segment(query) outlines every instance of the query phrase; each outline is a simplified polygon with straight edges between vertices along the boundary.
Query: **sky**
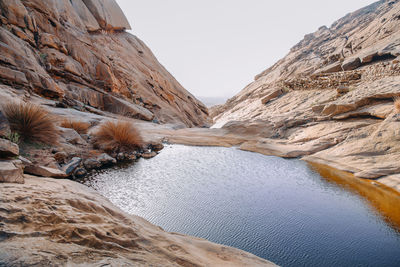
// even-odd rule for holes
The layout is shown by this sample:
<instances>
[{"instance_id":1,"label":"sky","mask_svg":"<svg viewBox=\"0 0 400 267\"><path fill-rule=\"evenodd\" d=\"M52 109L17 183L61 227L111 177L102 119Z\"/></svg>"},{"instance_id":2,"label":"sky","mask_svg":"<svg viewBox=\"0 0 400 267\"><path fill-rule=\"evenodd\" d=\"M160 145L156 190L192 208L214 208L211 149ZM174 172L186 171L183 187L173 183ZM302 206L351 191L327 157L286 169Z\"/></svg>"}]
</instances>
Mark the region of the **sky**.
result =
<instances>
[{"instance_id":1,"label":"sky","mask_svg":"<svg viewBox=\"0 0 400 267\"><path fill-rule=\"evenodd\" d=\"M271 0L123 0L117 0L129 21L132 28L132 33L144 41L150 48L158 59L177 80L189 91L197 97L220 97L227 98L233 96L254 80L255 76L272 65L287 54L290 48L303 39L304 35L315 31L321 26L325 25L329 27L333 22L347 14L374 2L369 0L287 0L283 1Z\"/></svg>"}]
</instances>

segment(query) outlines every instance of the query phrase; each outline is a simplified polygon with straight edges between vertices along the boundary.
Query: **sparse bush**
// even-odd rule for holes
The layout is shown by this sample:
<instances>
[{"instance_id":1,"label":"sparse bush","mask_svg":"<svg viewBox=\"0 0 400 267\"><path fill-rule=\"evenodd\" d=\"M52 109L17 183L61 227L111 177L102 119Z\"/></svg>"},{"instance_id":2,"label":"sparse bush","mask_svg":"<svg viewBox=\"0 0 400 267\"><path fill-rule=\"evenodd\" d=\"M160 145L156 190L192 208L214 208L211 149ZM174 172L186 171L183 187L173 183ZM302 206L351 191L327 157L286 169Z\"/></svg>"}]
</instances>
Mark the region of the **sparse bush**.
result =
<instances>
[{"instance_id":1,"label":"sparse bush","mask_svg":"<svg viewBox=\"0 0 400 267\"><path fill-rule=\"evenodd\" d=\"M90 123L84 122L67 119L63 121L62 121L60 126L64 128L68 128L73 129L80 134L86 134L91 125Z\"/></svg>"},{"instance_id":2,"label":"sparse bush","mask_svg":"<svg viewBox=\"0 0 400 267\"><path fill-rule=\"evenodd\" d=\"M395 97L394 102L394 107L397 114L399 114L400 112L400 97Z\"/></svg>"},{"instance_id":3,"label":"sparse bush","mask_svg":"<svg viewBox=\"0 0 400 267\"><path fill-rule=\"evenodd\" d=\"M95 145L100 148L108 152L127 152L135 149L139 149L143 147L143 141L141 136L137 129L133 125L133 124L127 121L106 121L100 125L97 131L94 135Z\"/></svg>"},{"instance_id":4,"label":"sparse bush","mask_svg":"<svg viewBox=\"0 0 400 267\"><path fill-rule=\"evenodd\" d=\"M43 108L37 105L22 102L18 103L14 102L3 105L3 112L9 123L12 132L18 134L18 141L31 142L37 142L45 144L56 144L59 136L59 134L56 126L53 122L53 117Z\"/></svg>"}]
</instances>

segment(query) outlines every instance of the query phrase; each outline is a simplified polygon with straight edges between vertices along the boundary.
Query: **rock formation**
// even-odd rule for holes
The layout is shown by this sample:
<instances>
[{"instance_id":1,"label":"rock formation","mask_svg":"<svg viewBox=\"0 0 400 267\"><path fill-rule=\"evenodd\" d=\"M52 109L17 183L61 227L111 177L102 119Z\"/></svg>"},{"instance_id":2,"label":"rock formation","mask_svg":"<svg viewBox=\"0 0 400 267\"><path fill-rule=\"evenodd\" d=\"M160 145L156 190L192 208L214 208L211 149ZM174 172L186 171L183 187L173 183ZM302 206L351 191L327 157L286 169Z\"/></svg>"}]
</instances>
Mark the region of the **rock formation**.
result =
<instances>
[{"instance_id":1,"label":"rock formation","mask_svg":"<svg viewBox=\"0 0 400 267\"><path fill-rule=\"evenodd\" d=\"M175 233L168 233L139 217L126 214L95 192L82 185L71 181L42 178L26 177L24 185L6 184L0 186L0 216L1 220L0 231L0 266L74 266L78 265L87 266L101 266L105 265L118 266L274 266L274 264L248 253L232 248L211 243L203 239L189 237Z\"/></svg>"},{"instance_id":2,"label":"rock formation","mask_svg":"<svg viewBox=\"0 0 400 267\"><path fill-rule=\"evenodd\" d=\"M83 111L104 111L149 121L180 123L186 126L202 126L207 123L208 113L207 108L181 86L157 60L148 47L135 36L124 31L131 27L115 0L0 0L0 87L2 95L17 96L26 100L35 95L59 101L59 106L70 107Z\"/></svg>"},{"instance_id":3,"label":"rock formation","mask_svg":"<svg viewBox=\"0 0 400 267\"><path fill-rule=\"evenodd\" d=\"M337 21L329 28L323 26L314 33L306 35L303 40L292 48L287 56L257 76L253 82L223 105L212 108L211 112L217 127L223 126L222 130L231 133L247 134L250 141L241 143L242 149L286 157L303 157L307 160L326 164L352 173L361 178L378 178L400 173L399 163L400 157L400 117L393 108L393 98L400 95L400 1L382 0L352 13Z\"/></svg>"}]
</instances>

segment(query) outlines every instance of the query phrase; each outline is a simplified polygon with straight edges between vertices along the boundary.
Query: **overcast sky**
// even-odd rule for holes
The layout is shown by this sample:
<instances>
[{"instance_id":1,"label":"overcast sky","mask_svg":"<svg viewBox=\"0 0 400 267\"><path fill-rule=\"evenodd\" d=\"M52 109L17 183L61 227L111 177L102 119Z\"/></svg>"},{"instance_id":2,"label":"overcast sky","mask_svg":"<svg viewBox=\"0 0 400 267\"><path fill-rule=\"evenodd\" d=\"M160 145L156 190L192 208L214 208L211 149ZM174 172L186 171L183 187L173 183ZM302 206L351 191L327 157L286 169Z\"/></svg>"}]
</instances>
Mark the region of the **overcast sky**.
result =
<instances>
[{"instance_id":1,"label":"overcast sky","mask_svg":"<svg viewBox=\"0 0 400 267\"><path fill-rule=\"evenodd\" d=\"M132 33L136 35L147 44L159 60L184 87L196 96L201 97L230 97L237 93L253 80L254 76L266 69L288 53L290 48L302 39L305 34L313 32L323 25L329 26L336 20L351 12L374 2L369 0L288 0L284 1L268 0L117 0L132 26Z\"/></svg>"}]
</instances>

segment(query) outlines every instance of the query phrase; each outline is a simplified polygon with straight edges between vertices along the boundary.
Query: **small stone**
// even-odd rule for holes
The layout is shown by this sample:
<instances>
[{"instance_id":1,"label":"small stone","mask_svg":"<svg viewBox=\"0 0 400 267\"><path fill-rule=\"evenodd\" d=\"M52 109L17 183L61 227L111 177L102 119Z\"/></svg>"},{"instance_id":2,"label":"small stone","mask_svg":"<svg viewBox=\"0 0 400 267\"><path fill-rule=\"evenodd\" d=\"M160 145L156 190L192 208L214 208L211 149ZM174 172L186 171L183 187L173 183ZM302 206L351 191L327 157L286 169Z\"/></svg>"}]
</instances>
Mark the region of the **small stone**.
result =
<instances>
[{"instance_id":1,"label":"small stone","mask_svg":"<svg viewBox=\"0 0 400 267\"><path fill-rule=\"evenodd\" d=\"M105 153L101 154L97 159L101 164L103 166L109 165L113 165L117 163L117 160L114 158Z\"/></svg>"},{"instance_id":2,"label":"small stone","mask_svg":"<svg viewBox=\"0 0 400 267\"><path fill-rule=\"evenodd\" d=\"M162 150L163 148L164 150L164 145L161 143L152 143L147 147L153 151L158 152Z\"/></svg>"},{"instance_id":3,"label":"small stone","mask_svg":"<svg viewBox=\"0 0 400 267\"><path fill-rule=\"evenodd\" d=\"M82 178L86 176L87 175L87 171L83 168L79 168L75 170L74 175L77 178Z\"/></svg>"},{"instance_id":4,"label":"small stone","mask_svg":"<svg viewBox=\"0 0 400 267\"><path fill-rule=\"evenodd\" d=\"M15 157L19 155L19 146L16 144L11 142L11 141L4 139L0 139L0 158L8 158Z\"/></svg>"},{"instance_id":5,"label":"small stone","mask_svg":"<svg viewBox=\"0 0 400 267\"><path fill-rule=\"evenodd\" d=\"M86 169L88 170L97 169L101 168L102 164L96 159L92 158L85 160L83 164Z\"/></svg>"},{"instance_id":6,"label":"small stone","mask_svg":"<svg viewBox=\"0 0 400 267\"><path fill-rule=\"evenodd\" d=\"M146 153L142 153L142 157L145 159L149 159L154 157L158 154L155 152L144 152Z\"/></svg>"},{"instance_id":7,"label":"small stone","mask_svg":"<svg viewBox=\"0 0 400 267\"><path fill-rule=\"evenodd\" d=\"M82 159L78 157L73 157L71 161L62 167L62 169L68 176L72 174L80 165L82 161Z\"/></svg>"}]
</instances>

